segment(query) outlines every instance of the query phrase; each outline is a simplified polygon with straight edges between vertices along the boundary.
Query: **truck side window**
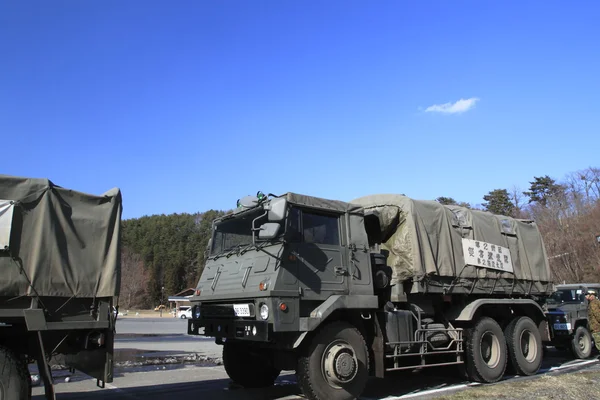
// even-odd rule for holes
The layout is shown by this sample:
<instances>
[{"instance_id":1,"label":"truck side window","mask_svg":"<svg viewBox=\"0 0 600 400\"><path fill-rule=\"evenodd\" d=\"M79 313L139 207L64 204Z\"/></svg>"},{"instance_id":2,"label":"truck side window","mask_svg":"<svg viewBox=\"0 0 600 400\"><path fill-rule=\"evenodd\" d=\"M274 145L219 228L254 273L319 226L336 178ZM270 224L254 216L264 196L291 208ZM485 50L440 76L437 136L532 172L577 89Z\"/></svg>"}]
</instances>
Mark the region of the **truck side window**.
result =
<instances>
[{"instance_id":1,"label":"truck side window","mask_svg":"<svg viewBox=\"0 0 600 400\"><path fill-rule=\"evenodd\" d=\"M303 211L302 214L302 224L304 243L314 243L332 245L340 245L339 232L338 217Z\"/></svg>"},{"instance_id":2,"label":"truck side window","mask_svg":"<svg viewBox=\"0 0 600 400\"><path fill-rule=\"evenodd\" d=\"M288 220L287 239L293 243L298 243L302 242L302 235L301 228L300 213L299 209L295 208L291 208L289 211Z\"/></svg>"}]
</instances>

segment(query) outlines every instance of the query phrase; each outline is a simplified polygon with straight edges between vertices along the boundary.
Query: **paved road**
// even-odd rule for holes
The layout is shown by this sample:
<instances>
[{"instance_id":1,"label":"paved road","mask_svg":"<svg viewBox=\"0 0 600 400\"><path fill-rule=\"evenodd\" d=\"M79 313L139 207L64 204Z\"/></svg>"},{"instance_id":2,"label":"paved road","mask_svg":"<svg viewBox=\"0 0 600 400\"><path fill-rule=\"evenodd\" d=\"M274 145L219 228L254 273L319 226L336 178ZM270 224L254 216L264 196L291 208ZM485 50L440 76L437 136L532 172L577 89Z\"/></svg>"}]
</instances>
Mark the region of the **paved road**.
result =
<instances>
[{"instance_id":1,"label":"paved road","mask_svg":"<svg viewBox=\"0 0 600 400\"><path fill-rule=\"evenodd\" d=\"M286 372L280 376L275 387L259 390L246 390L232 387L222 366L167 365L136 368L120 368L116 370L115 381L104 389L97 389L94 381L77 372L69 383L64 383L64 377L69 375L62 371L56 373L57 399L87 399L130 400L135 399L156 400L166 398L222 399L259 400L284 400L301 399L299 390L292 373ZM455 391L463 390L472 386L453 375L451 368L434 368L415 373L401 373L393 374L383 380L374 379L370 383L362 399L366 400L383 399L387 400L398 399L429 399ZM597 360L582 361L578 360L570 360L558 353L547 358L541 373L553 373L560 370L567 371L576 368L589 367L598 368L600 364ZM34 387L34 399L42 400L42 387ZM518 380L530 378L513 377L508 380Z\"/></svg>"},{"instance_id":2,"label":"paved road","mask_svg":"<svg viewBox=\"0 0 600 400\"><path fill-rule=\"evenodd\" d=\"M143 335L156 334L160 335L169 334L187 334L187 320L170 317L154 318L118 317L116 327L117 335L122 334L136 334Z\"/></svg>"},{"instance_id":3,"label":"paved road","mask_svg":"<svg viewBox=\"0 0 600 400\"><path fill-rule=\"evenodd\" d=\"M133 361L142 357L146 358L151 357L163 357L168 353L171 355L182 355L191 354L213 358L217 358L221 357L222 351L222 346L216 345L213 338L208 338L199 336L181 335L167 335L144 337L119 337L118 334L115 343L115 353L116 361L120 362L128 360Z\"/></svg>"},{"instance_id":4,"label":"paved road","mask_svg":"<svg viewBox=\"0 0 600 400\"><path fill-rule=\"evenodd\" d=\"M173 355L195 355L213 358L221 357L222 347L215 344L213 338L187 335L187 320L172 318L149 318L121 317L117 322L117 334L115 344L115 354L117 362L123 362L128 360L134 362L154 357L163 357Z\"/></svg>"}]
</instances>

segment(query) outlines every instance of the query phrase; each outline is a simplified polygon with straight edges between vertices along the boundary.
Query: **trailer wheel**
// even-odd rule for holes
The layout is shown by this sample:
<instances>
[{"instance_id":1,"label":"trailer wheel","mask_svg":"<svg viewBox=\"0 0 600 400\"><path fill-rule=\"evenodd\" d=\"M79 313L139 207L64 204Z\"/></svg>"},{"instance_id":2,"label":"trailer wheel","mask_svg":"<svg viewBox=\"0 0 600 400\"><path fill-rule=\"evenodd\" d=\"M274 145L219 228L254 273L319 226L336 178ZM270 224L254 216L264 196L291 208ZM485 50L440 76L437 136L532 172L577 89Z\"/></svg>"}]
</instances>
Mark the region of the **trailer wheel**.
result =
<instances>
[{"instance_id":1,"label":"trailer wheel","mask_svg":"<svg viewBox=\"0 0 600 400\"><path fill-rule=\"evenodd\" d=\"M270 357L260 351L260 349L252 349L248 344L228 341L224 343L223 354L223 361L225 369L229 377L236 383L246 388L262 388L272 386L275 380L279 375L281 371L275 368Z\"/></svg>"},{"instance_id":2,"label":"trailer wheel","mask_svg":"<svg viewBox=\"0 0 600 400\"><path fill-rule=\"evenodd\" d=\"M25 364L9 349L4 347L0 347L0 399L5 400L25 400L31 398L31 389L29 372Z\"/></svg>"},{"instance_id":3,"label":"trailer wheel","mask_svg":"<svg viewBox=\"0 0 600 400\"><path fill-rule=\"evenodd\" d=\"M505 335L508 347L508 352L512 367L517 374L529 376L537 373L542 364L543 350L540 332L534 322L528 317L521 316L513 319L505 329Z\"/></svg>"},{"instance_id":4,"label":"trailer wheel","mask_svg":"<svg viewBox=\"0 0 600 400\"><path fill-rule=\"evenodd\" d=\"M583 326L579 326L575 331L571 343L571 349L574 354L577 358L582 359L588 358L591 354L592 350L592 339L590 334L588 330Z\"/></svg>"},{"instance_id":5,"label":"trailer wheel","mask_svg":"<svg viewBox=\"0 0 600 400\"><path fill-rule=\"evenodd\" d=\"M304 395L310 400L349 400L359 398L365 388L368 378L369 356L365 341L358 329L346 322L334 322L322 328L312 340L306 352L300 355L296 372L299 385Z\"/></svg>"},{"instance_id":6,"label":"trailer wheel","mask_svg":"<svg viewBox=\"0 0 600 400\"><path fill-rule=\"evenodd\" d=\"M484 383L490 383L499 381L503 376L506 368L507 360L507 349L505 337L501 328L496 321L488 317L483 317L477 321L473 328L469 329L467 333L466 344L466 368L469 378L474 381Z\"/></svg>"}]
</instances>

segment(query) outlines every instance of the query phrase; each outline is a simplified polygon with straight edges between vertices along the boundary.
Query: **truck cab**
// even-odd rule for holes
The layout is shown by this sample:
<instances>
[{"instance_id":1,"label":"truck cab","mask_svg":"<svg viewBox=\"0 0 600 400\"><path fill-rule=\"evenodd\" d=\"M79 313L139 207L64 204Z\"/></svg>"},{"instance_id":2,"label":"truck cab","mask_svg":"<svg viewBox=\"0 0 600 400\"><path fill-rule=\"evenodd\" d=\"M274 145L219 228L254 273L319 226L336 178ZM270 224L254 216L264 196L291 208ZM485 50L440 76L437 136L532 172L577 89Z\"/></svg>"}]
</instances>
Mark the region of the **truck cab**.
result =
<instances>
[{"instance_id":1,"label":"truck cab","mask_svg":"<svg viewBox=\"0 0 600 400\"><path fill-rule=\"evenodd\" d=\"M215 221L206 264L195 294L191 299L192 319L188 321L188 333L215 337L217 343L224 344L224 364L231 377L247 387L270 385L282 369L297 370L297 354L305 337L316 329L330 314L350 308L374 309L378 307L378 298L374 291L370 252L361 208L347 203L288 193L282 196L268 197L260 194L241 199L235 212ZM352 370L358 367L357 355L345 355ZM366 378L366 371L360 371L362 380ZM258 358L262 359L260 363L249 362Z\"/></svg>"},{"instance_id":2,"label":"truck cab","mask_svg":"<svg viewBox=\"0 0 600 400\"><path fill-rule=\"evenodd\" d=\"M593 344L593 340L589 331L587 310L588 306L588 302L585 297L587 290L593 289L600 293L600 283L573 283L556 285L555 290L549 298L547 302L547 313L552 336L552 343L557 349L564 350L568 349L578 358L585 359L591 355Z\"/></svg>"}]
</instances>

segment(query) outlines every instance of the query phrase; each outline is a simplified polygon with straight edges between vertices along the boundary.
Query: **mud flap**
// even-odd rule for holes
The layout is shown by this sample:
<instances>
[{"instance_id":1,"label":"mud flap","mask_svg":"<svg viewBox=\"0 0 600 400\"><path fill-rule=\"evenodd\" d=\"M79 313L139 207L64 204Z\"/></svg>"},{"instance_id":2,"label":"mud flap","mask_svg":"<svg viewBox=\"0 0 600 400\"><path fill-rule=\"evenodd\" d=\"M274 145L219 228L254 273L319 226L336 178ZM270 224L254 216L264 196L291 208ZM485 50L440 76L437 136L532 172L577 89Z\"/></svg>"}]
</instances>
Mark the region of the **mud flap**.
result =
<instances>
[{"instance_id":1,"label":"mud flap","mask_svg":"<svg viewBox=\"0 0 600 400\"><path fill-rule=\"evenodd\" d=\"M106 329L101 331L105 338L105 342L102 348L83 350L77 353L65 355L65 363L69 367L82 372L97 380L97 385L103 389L106 383L113 383L114 373L114 356L113 352L114 344L114 333L113 329Z\"/></svg>"}]
</instances>

